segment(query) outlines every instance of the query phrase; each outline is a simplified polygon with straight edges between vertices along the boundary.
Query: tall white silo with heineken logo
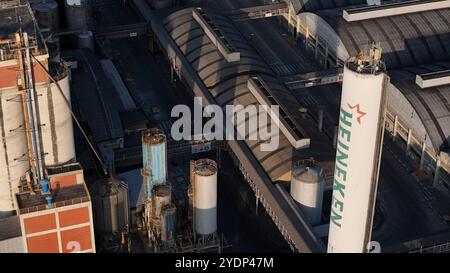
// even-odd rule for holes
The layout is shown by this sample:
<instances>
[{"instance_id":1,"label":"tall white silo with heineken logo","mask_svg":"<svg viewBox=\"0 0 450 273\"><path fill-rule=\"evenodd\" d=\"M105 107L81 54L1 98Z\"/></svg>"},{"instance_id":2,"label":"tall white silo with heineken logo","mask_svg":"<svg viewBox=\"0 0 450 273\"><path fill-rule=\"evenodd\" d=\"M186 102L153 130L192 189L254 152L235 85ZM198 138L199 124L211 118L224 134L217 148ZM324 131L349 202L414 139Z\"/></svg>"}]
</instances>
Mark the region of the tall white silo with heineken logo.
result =
<instances>
[{"instance_id":1,"label":"tall white silo with heineken logo","mask_svg":"<svg viewBox=\"0 0 450 273\"><path fill-rule=\"evenodd\" d=\"M367 247L371 240L371 233L378 179L383 138L385 105L385 87L388 80L384 64L381 60L381 48L373 43L356 56L349 59L345 64L344 71L336 155L332 202L331 207L330 224L328 242L328 253L355 253L368 252Z\"/></svg>"}]
</instances>

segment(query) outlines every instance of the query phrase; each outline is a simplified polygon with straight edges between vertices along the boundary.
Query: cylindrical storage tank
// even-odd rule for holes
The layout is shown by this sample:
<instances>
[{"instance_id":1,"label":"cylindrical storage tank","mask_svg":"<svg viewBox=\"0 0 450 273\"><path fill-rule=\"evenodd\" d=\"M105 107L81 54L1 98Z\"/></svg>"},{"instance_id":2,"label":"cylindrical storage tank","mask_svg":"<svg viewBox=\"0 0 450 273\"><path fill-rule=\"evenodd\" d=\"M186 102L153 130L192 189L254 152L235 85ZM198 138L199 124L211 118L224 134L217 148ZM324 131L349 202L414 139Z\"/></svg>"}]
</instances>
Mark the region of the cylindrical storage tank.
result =
<instances>
[{"instance_id":1,"label":"cylindrical storage tank","mask_svg":"<svg viewBox=\"0 0 450 273\"><path fill-rule=\"evenodd\" d=\"M153 9L158 10L156 9L161 9L165 8L170 7L172 6L173 2L172 0L150 0L150 5L152 8Z\"/></svg>"},{"instance_id":2,"label":"cylindrical storage tank","mask_svg":"<svg viewBox=\"0 0 450 273\"><path fill-rule=\"evenodd\" d=\"M64 0L65 4L65 9L67 25L68 28L74 30L87 30L89 26L90 20L90 5L89 0Z\"/></svg>"},{"instance_id":3,"label":"cylindrical storage tank","mask_svg":"<svg viewBox=\"0 0 450 273\"><path fill-rule=\"evenodd\" d=\"M172 203L163 206L161 210L161 240L164 241L170 241L174 240L175 236L176 228L176 206Z\"/></svg>"},{"instance_id":4,"label":"cylindrical storage tank","mask_svg":"<svg viewBox=\"0 0 450 273\"><path fill-rule=\"evenodd\" d=\"M167 176L167 150L166 137L163 131L156 128L151 128L153 129L145 130L142 134L142 148L143 168L142 172L143 178L147 191L147 198L151 198L152 190L153 186L165 183Z\"/></svg>"},{"instance_id":5,"label":"cylindrical storage tank","mask_svg":"<svg viewBox=\"0 0 450 273\"><path fill-rule=\"evenodd\" d=\"M41 140L43 144L44 156L44 164L47 166L54 166L63 164L71 161L75 159L75 147L73 125L70 104L70 86L67 67L61 63L49 63L50 69L52 76L58 83L62 90L63 96L55 83L38 87L37 92L39 116L41 127Z\"/></svg>"},{"instance_id":6,"label":"cylindrical storage tank","mask_svg":"<svg viewBox=\"0 0 450 273\"><path fill-rule=\"evenodd\" d=\"M152 217L156 219L160 219L161 213L161 208L165 205L171 203L171 188L170 186L166 184L161 184L163 185L157 185L153 187L152 192Z\"/></svg>"},{"instance_id":7,"label":"cylindrical storage tank","mask_svg":"<svg viewBox=\"0 0 450 273\"><path fill-rule=\"evenodd\" d=\"M217 228L217 165L215 161L208 159L200 159L195 162L194 173L194 215L195 231L201 235L208 235L216 232Z\"/></svg>"},{"instance_id":8,"label":"cylindrical storage tank","mask_svg":"<svg viewBox=\"0 0 450 273\"><path fill-rule=\"evenodd\" d=\"M99 233L110 233L121 232L129 223L129 207L128 188L126 183L115 177L110 177L110 178L99 180L91 187L90 191L93 201L92 200L93 207L95 231Z\"/></svg>"},{"instance_id":9,"label":"cylindrical storage tank","mask_svg":"<svg viewBox=\"0 0 450 273\"><path fill-rule=\"evenodd\" d=\"M385 73L384 65L379 58L381 52L376 46L372 46L368 51L346 62L344 69L339 128L338 134L333 193L331 208L329 237L328 242L328 252L367 252L367 246L370 242L380 162L384 124L385 100L385 86L388 78Z\"/></svg>"},{"instance_id":10,"label":"cylindrical storage tank","mask_svg":"<svg viewBox=\"0 0 450 273\"><path fill-rule=\"evenodd\" d=\"M90 31L86 31L77 35L78 45L78 46L80 49L85 48L89 49L94 50L95 46L94 41L94 36L92 32Z\"/></svg>"},{"instance_id":11,"label":"cylindrical storage tank","mask_svg":"<svg viewBox=\"0 0 450 273\"><path fill-rule=\"evenodd\" d=\"M48 1L44 1L40 3L33 4L32 8L34 11L36 19L41 29L44 30L48 29L50 32L54 32L58 30L59 26L59 21L58 2L50 0Z\"/></svg>"},{"instance_id":12,"label":"cylindrical storage tank","mask_svg":"<svg viewBox=\"0 0 450 273\"><path fill-rule=\"evenodd\" d=\"M17 95L17 90L12 89L8 90L2 90L0 98L0 126L1 134L0 138L2 143L0 146L0 208L0 218L12 215L15 208L14 201L14 193L19 185L21 177L30 169L28 156L27 140L25 130L23 129L24 123L24 117L21 97Z\"/></svg>"},{"instance_id":13,"label":"cylindrical storage tank","mask_svg":"<svg viewBox=\"0 0 450 273\"><path fill-rule=\"evenodd\" d=\"M302 211L309 221L311 225L317 225L321 222L324 185L324 177L323 170L315 160L301 160L294 165L291 182L290 194L295 201L299 203Z\"/></svg>"}]
</instances>

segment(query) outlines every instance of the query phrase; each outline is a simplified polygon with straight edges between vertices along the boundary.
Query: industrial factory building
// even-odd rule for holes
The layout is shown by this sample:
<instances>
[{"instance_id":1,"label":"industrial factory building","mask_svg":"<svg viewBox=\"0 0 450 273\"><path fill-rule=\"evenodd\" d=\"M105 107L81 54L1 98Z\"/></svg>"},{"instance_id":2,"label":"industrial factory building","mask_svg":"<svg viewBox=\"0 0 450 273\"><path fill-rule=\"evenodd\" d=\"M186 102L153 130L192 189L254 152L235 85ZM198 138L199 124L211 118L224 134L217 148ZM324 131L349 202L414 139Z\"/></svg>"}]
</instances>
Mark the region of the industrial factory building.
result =
<instances>
[{"instance_id":1,"label":"industrial factory building","mask_svg":"<svg viewBox=\"0 0 450 273\"><path fill-rule=\"evenodd\" d=\"M388 110L386 114L386 130L403 142L404 150L419 167L434 177L434 184L445 192L450 193L450 148L449 143L450 127L450 83L447 76L450 65L450 7L448 1L418 1L410 3L395 3L390 5L374 7L364 5L366 1L347 1L338 7L331 3L337 1L314 1L323 4L312 6L307 3L303 6L301 1L289 1L287 19L290 31L311 51L324 68L340 67L345 60L363 50L368 41L380 41L390 80L387 89ZM332 87L337 91L339 87Z\"/></svg>"},{"instance_id":2,"label":"industrial factory building","mask_svg":"<svg viewBox=\"0 0 450 273\"><path fill-rule=\"evenodd\" d=\"M382 243L381 252L440 252L450 251L450 36L450 0L397 1L335 0L235 0L208 1L188 0L97 0L9 0L0 2L0 221L0 252L55 253L135 252L160 253L189 252L256 251L262 245L288 252L372 252L374 243ZM189 136L197 136L195 105L199 100L192 97L202 97L202 107L216 105L225 112L228 106L243 106L245 112L223 117L236 131L231 139L174 140L174 107L180 104L193 111ZM214 119L203 115L201 125ZM267 125L261 127L261 116L266 117ZM276 142L276 149L267 149L272 141Z\"/></svg>"},{"instance_id":3,"label":"industrial factory building","mask_svg":"<svg viewBox=\"0 0 450 273\"><path fill-rule=\"evenodd\" d=\"M57 253L77 251L86 252L95 252L95 246L91 200L85 184L82 166L76 162L74 136L70 100L69 72L65 63L52 61L44 40L29 4L7 1L0 4L1 31L0 58L0 112L2 136L1 154L3 154L0 165L1 178L0 185L0 216L4 222L12 222L11 227L19 225L20 229L1 242L21 252L53 252ZM13 238L17 239L11 246Z\"/></svg>"}]
</instances>

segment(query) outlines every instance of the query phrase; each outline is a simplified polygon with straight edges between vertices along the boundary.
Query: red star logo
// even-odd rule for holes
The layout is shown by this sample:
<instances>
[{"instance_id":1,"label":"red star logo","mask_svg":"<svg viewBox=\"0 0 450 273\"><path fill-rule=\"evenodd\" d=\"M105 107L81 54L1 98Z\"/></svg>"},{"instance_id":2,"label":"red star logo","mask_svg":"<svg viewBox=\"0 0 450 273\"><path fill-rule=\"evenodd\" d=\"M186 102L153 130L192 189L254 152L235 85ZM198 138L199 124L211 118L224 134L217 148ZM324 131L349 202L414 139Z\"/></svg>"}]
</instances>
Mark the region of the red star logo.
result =
<instances>
[{"instance_id":1,"label":"red star logo","mask_svg":"<svg viewBox=\"0 0 450 273\"><path fill-rule=\"evenodd\" d=\"M357 104L353 106L351 106L348 102L348 107L351 109L357 108L356 109L358 115L357 117L357 121L360 125L361 123L361 118L366 115L366 113L362 111L361 112L360 105L361 104Z\"/></svg>"}]
</instances>

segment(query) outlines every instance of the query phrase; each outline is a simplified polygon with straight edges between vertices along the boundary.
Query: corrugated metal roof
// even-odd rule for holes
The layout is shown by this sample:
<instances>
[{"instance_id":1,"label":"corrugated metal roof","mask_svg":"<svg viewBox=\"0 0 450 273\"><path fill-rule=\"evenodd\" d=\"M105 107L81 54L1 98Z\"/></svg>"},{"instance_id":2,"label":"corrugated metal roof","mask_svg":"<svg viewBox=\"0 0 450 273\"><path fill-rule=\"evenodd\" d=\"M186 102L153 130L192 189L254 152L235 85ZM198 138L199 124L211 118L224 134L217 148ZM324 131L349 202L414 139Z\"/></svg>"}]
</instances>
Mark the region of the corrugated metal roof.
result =
<instances>
[{"instance_id":1,"label":"corrugated metal roof","mask_svg":"<svg viewBox=\"0 0 450 273\"><path fill-rule=\"evenodd\" d=\"M274 78L274 73L261 58L226 17L216 14L208 13L208 15L225 34L230 43L241 53L240 61L228 62L222 56L193 18L191 9L185 9L169 15L163 22L165 27L186 58L213 95L218 104L224 106L230 104L247 106L248 105L258 105L258 101L247 87L247 80L252 76L262 76L276 92L282 104L282 108L291 111L298 116L298 110L301 106L283 84ZM275 180L286 173L290 172L294 155L293 149L290 143L281 133L279 148L273 152L262 152L260 146L263 142L246 140L247 145L272 179ZM310 128L315 128L311 119L302 120L300 124ZM314 135L316 140L321 140L320 136ZM315 134L314 129L310 133Z\"/></svg>"},{"instance_id":2,"label":"corrugated metal roof","mask_svg":"<svg viewBox=\"0 0 450 273\"><path fill-rule=\"evenodd\" d=\"M450 62L439 62L428 65L424 65L396 70L390 72L391 81L394 86L400 90L416 111L425 127L433 145L436 151L444 150L448 150L450 146L450 85L445 85L422 89L415 83L415 77L417 74L433 72L450 69Z\"/></svg>"},{"instance_id":3,"label":"corrugated metal roof","mask_svg":"<svg viewBox=\"0 0 450 273\"><path fill-rule=\"evenodd\" d=\"M343 42L350 56L354 56L365 47L368 41L379 41L383 49L383 57L386 63L388 69L425 64L445 60L450 60L450 9L443 9L438 10L380 18L352 22L348 22L343 19L341 11L335 10L317 11L315 13L324 19L336 32Z\"/></svg>"},{"instance_id":4,"label":"corrugated metal roof","mask_svg":"<svg viewBox=\"0 0 450 273\"><path fill-rule=\"evenodd\" d=\"M312 11L324 9L330 9L350 6L361 5L366 5L368 0L285 0L293 5L294 9L297 13L301 11ZM382 0L381 2L386 2Z\"/></svg>"}]
</instances>

